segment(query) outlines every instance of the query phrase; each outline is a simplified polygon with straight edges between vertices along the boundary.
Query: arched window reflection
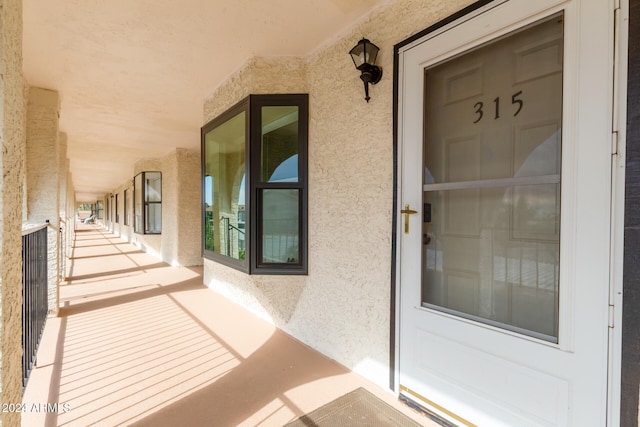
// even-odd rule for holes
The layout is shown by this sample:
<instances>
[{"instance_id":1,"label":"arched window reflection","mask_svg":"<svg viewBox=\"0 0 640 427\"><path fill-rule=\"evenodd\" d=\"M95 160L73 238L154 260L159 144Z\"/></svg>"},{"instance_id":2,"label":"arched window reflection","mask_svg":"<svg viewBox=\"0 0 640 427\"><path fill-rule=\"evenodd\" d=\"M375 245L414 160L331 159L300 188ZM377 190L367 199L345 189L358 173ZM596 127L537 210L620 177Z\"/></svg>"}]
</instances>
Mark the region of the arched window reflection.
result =
<instances>
[{"instance_id":1,"label":"arched window reflection","mask_svg":"<svg viewBox=\"0 0 640 427\"><path fill-rule=\"evenodd\" d=\"M298 176L298 118L298 106L263 106L262 111L262 144L261 148L262 166L261 178L263 182L298 182Z\"/></svg>"},{"instance_id":2,"label":"arched window reflection","mask_svg":"<svg viewBox=\"0 0 640 427\"><path fill-rule=\"evenodd\" d=\"M245 177L245 156L246 150L245 113L243 112L234 116L207 134L205 138L205 172L204 189L205 219L204 242L205 250L212 251L239 260L245 260L245 229L244 215L246 202L244 189Z\"/></svg>"}]
</instances>

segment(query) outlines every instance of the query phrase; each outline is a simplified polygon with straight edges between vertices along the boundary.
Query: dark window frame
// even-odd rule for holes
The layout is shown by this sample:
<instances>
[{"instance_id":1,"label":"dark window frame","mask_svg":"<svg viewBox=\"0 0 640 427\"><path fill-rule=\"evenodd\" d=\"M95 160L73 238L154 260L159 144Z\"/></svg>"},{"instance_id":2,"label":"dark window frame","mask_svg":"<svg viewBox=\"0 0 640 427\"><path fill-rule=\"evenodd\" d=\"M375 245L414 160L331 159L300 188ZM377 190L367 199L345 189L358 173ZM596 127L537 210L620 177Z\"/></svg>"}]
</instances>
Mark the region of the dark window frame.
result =
<instances>
[{"instance_id":1,"label":"dark window frame","mask_svg":"<svg viewBox=\"0 0 640 427\"><path fill-rule=\"evenodd\" d=\"M159 231L147 231L148 220L147 215L149 211L147 207L151 204L156 204L160 205L160 214L162 218L162 171L144 171L137 174L134 178L133 198L134 212L134 233L148 235L158 235L162 234L162 221L161 223ZM145 175L148 173L156 173L160 175L160 201L148 201L147 198L145 181L146 183ZM141 215L141 230L139 229L135 220L136 213L136 205L135 201L139 190L140 192L141 201L140 206L142 210ZM136 178L141 175L141 189L137 189L136 182Z\"/></svg>"},{"instance_id":2,"label":"dark window frame","mask_svg":"<svg viewBox=\"0 0 640 427\"><path fill-rule=\"evenodd\" d=\"M115 219L115 223L119 223L120 222L120 218L118 210L119 206L119 204L118 202L119 196L117 192L114 196L114 201Z\"/></svg>"},{"instance_id":3,"label":"dark window frame","mask_svg":"<svg viewBox=\"0 0 640 427\"><path fill-rule=\"evenodd\" d=\"M270 94L268 95L251 95L236 104L209 122L201 128L201 174L202 196L201 205L202 227L202 257L226 265L249 274L278 275L308 275L308 123L309 119L308 94ZM246 260L239 260L205 249L205 223L206 219L205 204L205 165L206 159L205 138L208 133L244 111L245 113L245 180L246 184L245 199L246 222L245 226ZM298 106L298 182L263 182L260 177L262 141L261 108L272 106ZM295 263L267 263L259 262L262 258L261 219L260 213L261 205L261 191L270 189L297 189L299 193L299 230L299 260Z\"/></svg>"},{"instance_id":4,"label":"dark window frame","mask_svg":"<svg viewBox=\"0 0 640 427\"><path fill-rule=\"evenodd\" d=\"M130 190L128 188L124 190L123 195L123 222L124 226L129 226L130 224L128 213L129 205L128 199L130 196L129 194Z\"/></svg>"},{"instance_id":5,"label":"dark window frame","mask_svg":"<svg viewBox=\"0 0 640 427\"><path fill-rule=\"evenodd\" d=\"M201 224L202 230L201 251L203 258L208 259L241 271L250 275L250 269L247 256L245 259L237 259L205 249L206 231L205 223L207 219L206 216L206 191L205 187L206 155L205 138L208 133L243 112L245 113L245 126L244 130L245 142L245 185L250 182L251 176L251 170L248 166L250 161L249 154L249 138L250 132L249 125L250 121L249 116L249 106L250 98L247 97L213 119L201 128L201 192L202 196L201 203ZM245 211L251 211L251 203L250 198L246 196L250 192L248 188L245 191ZM252 224L245 221L245 238L250 236Z\"/></svg>"},{"instance_id":6,"label":"dark window frame","mask_svg":"<svg viewBox=\"0 0 640 427\"><path fill-rule=\"evenodd\" d=\"M104 219L104 206L103 202L99 200L100 201L96 201L95 207L96 215L96 219Z\"/></svg>"}]
</instances>

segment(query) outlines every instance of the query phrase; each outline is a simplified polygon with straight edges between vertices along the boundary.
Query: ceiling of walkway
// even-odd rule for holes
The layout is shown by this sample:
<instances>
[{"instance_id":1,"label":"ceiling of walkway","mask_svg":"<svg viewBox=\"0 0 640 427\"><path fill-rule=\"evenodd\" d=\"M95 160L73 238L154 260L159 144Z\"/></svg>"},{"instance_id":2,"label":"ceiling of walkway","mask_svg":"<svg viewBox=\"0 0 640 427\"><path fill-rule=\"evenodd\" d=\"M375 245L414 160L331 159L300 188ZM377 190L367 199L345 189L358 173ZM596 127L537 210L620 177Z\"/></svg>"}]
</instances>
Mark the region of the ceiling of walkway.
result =
<instances>
[{"instance_id":1,"label":"ceiling of walkway","mask_svg":"<svg viewBox=\"0 0 640 427\"><path fill-rule=\"evenodd\" d=\"M390 0L47 0L23 0L23 64L25 77L29 85L58 91L61 99L60 131L67 134L70 165L78 202L90 202L132 178L134 163L141 159L165 156L176 147L198 149L203 116L203 100L253 56L306 56L342 34L378 6Z\"/></svg>"}]
</instances>

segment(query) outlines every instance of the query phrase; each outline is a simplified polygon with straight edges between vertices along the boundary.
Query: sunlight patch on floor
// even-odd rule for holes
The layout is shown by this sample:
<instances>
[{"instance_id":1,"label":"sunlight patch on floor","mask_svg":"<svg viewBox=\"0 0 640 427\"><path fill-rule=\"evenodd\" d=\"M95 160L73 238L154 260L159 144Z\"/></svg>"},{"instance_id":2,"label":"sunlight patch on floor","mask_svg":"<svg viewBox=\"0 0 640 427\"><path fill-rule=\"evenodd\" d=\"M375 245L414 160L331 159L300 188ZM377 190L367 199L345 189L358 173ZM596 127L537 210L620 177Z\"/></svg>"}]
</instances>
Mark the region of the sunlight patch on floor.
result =
<instances>
[{"instance_id":1,"label":"sunlight patch on floor","mask_svg":"<svg viewBox=\"0 0 640 427\"><path fill-rule=\"evenodd\" d=\"M76 314L68 318L60 387L59 401L69 403L71 410L58 416L58 426L84 426L109 420L109 425L128 424L178 400L183 397L212 383L238 365L239 361L220 343L197 324L166 294L129 303Z\"/></svg>"}]
</instances>

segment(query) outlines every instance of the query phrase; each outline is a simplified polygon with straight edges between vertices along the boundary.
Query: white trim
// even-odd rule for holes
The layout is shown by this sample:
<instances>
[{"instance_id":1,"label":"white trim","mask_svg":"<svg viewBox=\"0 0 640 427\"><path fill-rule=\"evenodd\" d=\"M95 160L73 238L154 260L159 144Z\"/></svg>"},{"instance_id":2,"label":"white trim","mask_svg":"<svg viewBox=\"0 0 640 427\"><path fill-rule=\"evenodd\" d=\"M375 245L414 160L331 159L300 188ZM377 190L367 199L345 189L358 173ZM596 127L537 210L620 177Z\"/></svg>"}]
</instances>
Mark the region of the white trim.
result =
<instances>
[{"instance_id":1,"label":"white trim","mask_svg":"<svg viewBox=\"0 0 640 427\"><path fill-rule=\"evenodd\" d=\"M417 39L412 42L405 45L398 49L398 53L401 54L443 33L463 24L493 8L509 0L496 0L471 12L448 24L434 30Z\"/></svg>"},{"instance_id":2,"label":"white trim","mask_svg":"<svg viewBox=\"0 0 640 427\"><path fill-rule=\"evenodd\" d=\"M622 281L622 260L615 255L622 253L624 206L624 149L625 135L621 132L618 154L613 160L613 169L608 179L598 179L581 168L577 156L566 154L578 152L578 138L596 126L577 126L578 122L590 124L595 115L617 122L621 129L626 115L624 108L626 93L626 57L620 58L620 66L617 71L618 83L615 106L596 103L596 108L590 110L589 105L578 102L578 94L588 86L584 65L589 63L589 47L597 45L598 52L605 53L605 48L587 30L592 24L598 27L594 34L608 30L608 36L612 36L613 1L596 5L575 1L549 0L534 4L534 14L511 23L508 27L498 28L496 22L506 22L499 18L483 27L471 19L481 13L477 11L399 49L398 74L398 142L397 201L399 206L409 203L416 205L415 201L406 199L403 194L402 171L403 160L408 154L403 151L402 141L406 138L410 140L417 135L403 135L404 123L403 106L407 99L413 99L414 94L404 92L404 69L407 59L406 51L465 22L469 28L463 41L456 49L449 51L436 49L426 62L413 61L412 67L427 67L483 44L499 34L506 34L560 10L565 10L565 46L563 123L562 208L563 239L561 239L561 264L570 268L561 269L560 282L565 283L560 292L560 298L565 304L560 319L559 342L562 349L571 353L575 348L574 313L585 314L580 303L575 306L577 282L585 278L576 262L578 252L587 260L594 258L583 243L589 239L585 236L578 238L578 224L586 230L589 218L584 209L589 194L583 187L581 193L569 190L576 187L578 180L584 179L601 190L605 187L612 192L609 205L592 206L600 214L608 213L607 220L611 221L611 227L606 234L603 226L594 231L602 244L610 243L611 248L600 245L600 254L605 256L606 249L610 249L611 260L596 273L610 276L609 286L598 287L598 295L590 295L591 300L604 301L606 288L611 289L616 306L614 323L621 323ZM603 386L608 372L609 382L606 388L598 389L599 403L607 405L607 424L613 426L619 421L621 327L613 328L613 336L609 343L608 361L604 359L595 375L601 377ZM402 251L399 237L396 249L396 321L396 391L402 378L398 375L400 338L401 302L401 268ZM599 82L612 82L607 88L601 84L589 99L611 99L613 88L613 70L607 72L601 67L597 67ZM501 18L512 2L497 0L484 7ZM581 152L584 158L593 159L606 154L601 144L597 143L589 153ZM620 52L625 51L628 34L626 17L621 23ZM584 20L594 5L602 15L606 6L608 12L600 19ZM397 237L402 236L401 220L396 223ZM599 329L597 340L606 338L606 331ZM627 0L621 0L625 18L628 8ZM604 354L607 340L597 349ZM606 53L613 53L612 43L607 45ZM583 43L577 43L576 37L584 37ZM600 138L602 129L596 129ZM613 61L610 55L607 64ZM598 305L598 309L607 307Z\"/></svg>"},{"instance_id":3,"label":"white trim","mask_svg":"<svg viewBox=\"0 0 640 427\"><path fill-rule=\"evenodd\" d=\"M395 279L394 284L395 288L394 327L394 361L393 390L396 395L400 395L400 333L401 311L401 259L402 255L401 250L401 234L403 229L399 214L397 214L395 225ZM405 92L399 86L397 89L397 115L396 158L397 170L395 171L397 180L396 184L395 199L396 204L400 207L400 200L402 196L402 170L403 144L399 143L403 140L403 127L401 122L404 119L402 94ZM398 84L404 84L402 77L404 70L404 55L398 54L399 59L397 63Z\"/></svg>"},{"instance_id":4,"label":"white trim","mask_svg":"<svg viewBox=\"0 0 640 427\"><path fill-rule=\"evenodd\" d=\"M612 179L611 250L610 304L614 306L613 320L614 326L610 331L609 350L608 395L608 404L607 425L611 427L618 426L620 422L622 354L622 328L624 245L625 172L626 158L627 81L628 74L629 0L620 0L620 8L618 16L618 20L616 52L616 68L614 78L615 99L614 106L613 131L617 131L618 136L617 155L612 156Z\"/></svg>"},{"instance_id":5,"label":"white trim","mask_svg":"<svg viewBox=\"0 0 640 427\"><path fill-rule=\"evenodd\" d=\"M470 181L450 182L430 184L425 184L423 187L423 191L431 191L452 190L476 188L490 188L516 186L548 184L557 184L561 182L560 178L560 174L553 174L551 175L545 175L525 177L519 177Z\"/></svg>"},{"instance_id":6,"label":"white trim","mask_svg":"<svg viewBox=\"0 0 640 427\"><path fill-rule=\"evenodd\" d=\"M575 348L575 329L574 319L576 311L575 305L577 266L575 261L577 232L577 224L575 220L578 212L577 203L578 193L574 190L577 184L578 162L577 156L572 153L577 153L577 130L580 114L576 99L579 91L579 53L576 40L579 36L579 7L575 2L566 6L564 17L565 30L564 49L563 82L563 108L562 147L561 218L560 222L562 229L560 243L560 272L559 283L563 284L559 291L559 300L562 308L559 312L559 320L558 340L561 349L572 352Z\"/></svg>"}]
</instances>

